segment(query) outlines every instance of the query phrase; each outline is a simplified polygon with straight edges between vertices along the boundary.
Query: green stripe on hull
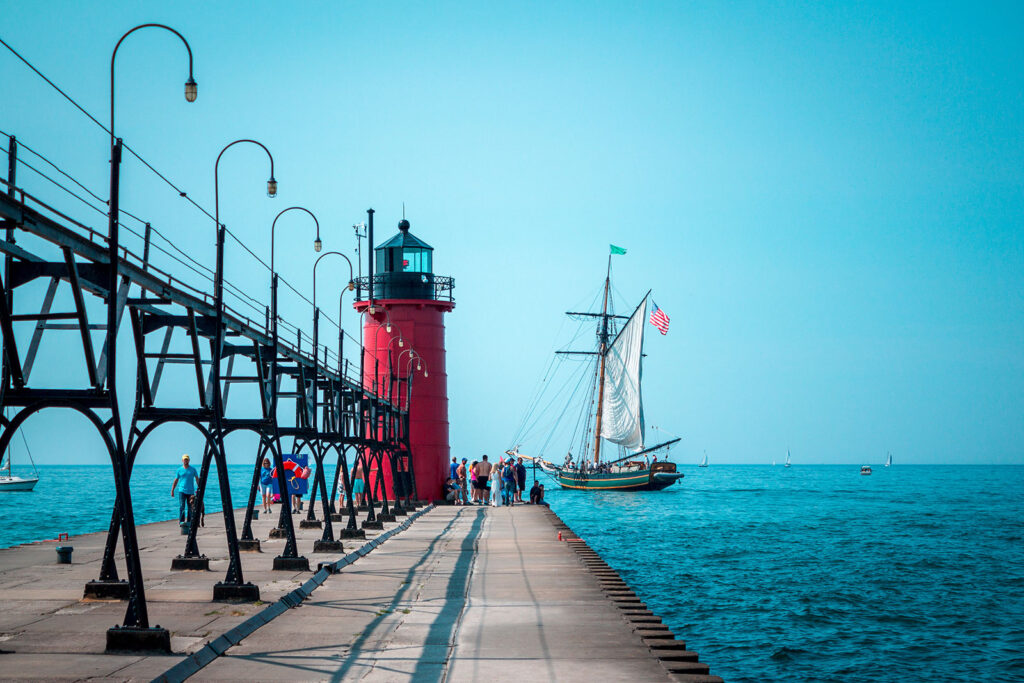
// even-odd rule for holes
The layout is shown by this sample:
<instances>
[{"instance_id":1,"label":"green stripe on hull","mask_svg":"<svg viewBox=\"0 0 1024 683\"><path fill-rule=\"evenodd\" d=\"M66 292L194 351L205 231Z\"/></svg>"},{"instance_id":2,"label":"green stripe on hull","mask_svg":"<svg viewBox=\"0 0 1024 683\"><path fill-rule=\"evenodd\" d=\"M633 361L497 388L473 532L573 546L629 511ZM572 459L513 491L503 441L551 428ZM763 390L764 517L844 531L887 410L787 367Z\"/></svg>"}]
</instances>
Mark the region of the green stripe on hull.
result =
<instances>
[{"instance_id":1,"label":"green stripe on hull","mask_svg":"<svg viewBox=\"0 0 1024 683\"><path fill-rule=\"evenodd\" d=\"M649 469L633 473L594 473L588 474L559 472L558 481L563 488L590 490L635 490L647 488L651 485Z\"/></svg>"}]
</instances>

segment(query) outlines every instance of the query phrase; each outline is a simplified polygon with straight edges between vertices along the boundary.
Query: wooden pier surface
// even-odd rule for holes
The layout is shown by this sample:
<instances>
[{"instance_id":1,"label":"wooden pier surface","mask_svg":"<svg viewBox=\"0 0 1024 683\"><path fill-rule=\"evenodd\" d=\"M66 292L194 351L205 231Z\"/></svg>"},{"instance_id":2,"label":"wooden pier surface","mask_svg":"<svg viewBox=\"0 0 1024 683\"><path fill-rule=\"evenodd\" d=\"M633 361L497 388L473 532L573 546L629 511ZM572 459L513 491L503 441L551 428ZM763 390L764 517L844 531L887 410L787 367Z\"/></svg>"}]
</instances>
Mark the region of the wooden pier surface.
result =
<instances>
[{"instance_id":1,"label":"wooden pier surface","mask_svg":"<svg viewBox=\"0 0 1024 683\"><path fill-rule=\"evenodd\" d=\"M252 630L257 615L309 580L315 572L274 571L271 563L284 541L267 538L273 522L265 518L254 523L255 536L262 539L263 553L242 553L246 580L259 584L262 604L211 603L213 583L222 580L227 565L220 514L210 514L199 536L200 550L211 558L210 572L170 571L171 560L185 545L175 521L138 527L151 623L171 630L173 655L104 654L106 629L120 622L125 602L81 600L85 582L97 577L104 534L73 537L74 563L56 564L55 542L0 549L0 673L1 679L100 680L267 680L466 681L519 679L537 681L719 681L676 640L612 572L546 508L522 505L513 508L439 507L427 510L363 556L322 580L305 600ZM360 539L346 540L343 554L314 554L309 551L321 530L296 528L300 549L315 570L318 563L338 560L367 542ZM245 623L251 632L231 647L224 647L223 634ZM368 541L399 526L402 517L381 532L367 532Z\"/></svg>"}]
</instances>

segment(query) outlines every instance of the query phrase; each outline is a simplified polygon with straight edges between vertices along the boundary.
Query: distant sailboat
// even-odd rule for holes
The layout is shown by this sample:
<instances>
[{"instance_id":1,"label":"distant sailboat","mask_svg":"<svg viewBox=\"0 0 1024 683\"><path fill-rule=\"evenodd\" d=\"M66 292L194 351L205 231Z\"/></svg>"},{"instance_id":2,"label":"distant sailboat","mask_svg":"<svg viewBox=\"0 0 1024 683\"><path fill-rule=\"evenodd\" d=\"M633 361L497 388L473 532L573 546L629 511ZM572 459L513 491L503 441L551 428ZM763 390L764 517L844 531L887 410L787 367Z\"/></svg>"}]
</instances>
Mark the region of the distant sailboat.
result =
<instances>
[{"instance_id":1,"label":"distant sailboat","mask_svg":"<svg viewBox=\"0 0 1024 683\"><path fill-rule=\"evenodd\" d=\"M22 432L22 439L25 445L27 455L33 469L33 476L29 477L22 477L13 475L11 467L11 445L9 445L3 461L0 465L0 491L31 491L38 481L38 472L37 472L29 450L27 441Z\"/></svg>"},{"instance_id":2,"label":"distant sailboat","mask_svg":"<svg viewBox=\"0 0 1024 683\"><path fill-rule=\"evenodd\" d=\"M791 452L787 451L787 457L784 466L788 468L789 467L791 466L790 457L790 453Z\"/></svg>"},{"instance_id":3,"label":"distant sailboat","mask_svg":"<svg viewBox=\"0 0 1024 683\"><path fill-rule=\"evenodd\" d=\"M887 460L884 466L885 468L891 467L892 463L892 456L890 451L887 455Z\"/></svg>"},{"instance_id":4,"label":"distant sailboat","mask_svg":"<svg viewBox=\"0 0 1024 683\"><path fill-rule=\"evenodd\" d=\"M776 466L776 462L775 459L773 459L771 464L773 467Z\"/></svg>"},{"instance_id":5,"label":"distant sailboat","mask_svg":"<svg viewBox=\"0 0 1024 683\"><path fill-rule=\"evenodd\" d=\"M703 459L699 465L699 467L708 467L708 457L706 452L705 450Z\"/></svg>"}]
</instances>

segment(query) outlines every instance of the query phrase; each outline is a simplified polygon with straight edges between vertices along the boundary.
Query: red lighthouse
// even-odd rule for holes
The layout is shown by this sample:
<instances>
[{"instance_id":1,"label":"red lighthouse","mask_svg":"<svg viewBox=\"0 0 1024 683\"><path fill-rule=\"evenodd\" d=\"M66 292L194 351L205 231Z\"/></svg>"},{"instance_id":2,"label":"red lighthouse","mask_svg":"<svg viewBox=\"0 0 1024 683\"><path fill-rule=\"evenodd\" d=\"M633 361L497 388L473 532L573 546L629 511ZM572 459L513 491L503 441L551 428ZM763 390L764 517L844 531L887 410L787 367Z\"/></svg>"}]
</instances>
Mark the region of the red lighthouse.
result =
<instances>
[{"instance_id":1,"label":"red lighthouse","mask_svg":"<svg viewBox=\"0 0 1024 683\"><path fill-rule=\"evenodd\" d=\"M418 499L443 499L442 489L450 458L444 314L454 309L453 278L433 275L433 248L412 234L409 221L402 219L398 234L374 249L375 266L369 277L360 279L355 309L365 313L363 328L363 383L378 395L390 397L394 403L405 405L407 389L411 387L409 403L409 455L413 463ZM385 472L389 498L393 496L390 472ZM370 243L372 248L372 216L371 212Z\"/></svg>"}]
</instances>

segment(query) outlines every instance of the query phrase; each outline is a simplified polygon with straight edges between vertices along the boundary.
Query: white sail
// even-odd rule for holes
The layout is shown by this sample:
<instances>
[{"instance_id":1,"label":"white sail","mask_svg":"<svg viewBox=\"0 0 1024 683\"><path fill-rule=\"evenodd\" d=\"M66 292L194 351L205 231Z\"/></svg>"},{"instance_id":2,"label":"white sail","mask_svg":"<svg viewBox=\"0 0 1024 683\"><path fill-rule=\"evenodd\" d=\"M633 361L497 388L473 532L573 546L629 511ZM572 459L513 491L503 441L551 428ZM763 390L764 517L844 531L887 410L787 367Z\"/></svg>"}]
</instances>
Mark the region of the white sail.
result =
<instances>
[{"instance_id":1,"label":"white sail","mask_svg":"<svg viewBox=\"0 0 1024 683\"><path fill-rule=\"evenodd\" d=\"M647 301L646 297L626 323L605 354L605 378L602 414L601 437L624 448L636 451L644 449L645 431L641 393L642 357L643 337L646 319Z\"/></svg>"}]
</instances>

